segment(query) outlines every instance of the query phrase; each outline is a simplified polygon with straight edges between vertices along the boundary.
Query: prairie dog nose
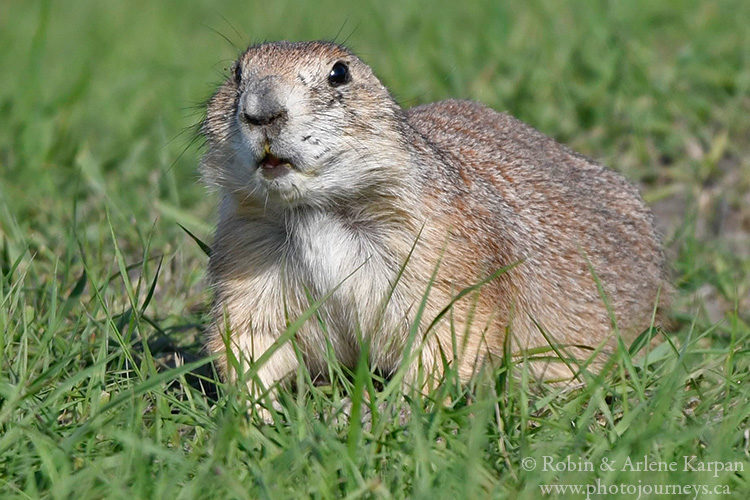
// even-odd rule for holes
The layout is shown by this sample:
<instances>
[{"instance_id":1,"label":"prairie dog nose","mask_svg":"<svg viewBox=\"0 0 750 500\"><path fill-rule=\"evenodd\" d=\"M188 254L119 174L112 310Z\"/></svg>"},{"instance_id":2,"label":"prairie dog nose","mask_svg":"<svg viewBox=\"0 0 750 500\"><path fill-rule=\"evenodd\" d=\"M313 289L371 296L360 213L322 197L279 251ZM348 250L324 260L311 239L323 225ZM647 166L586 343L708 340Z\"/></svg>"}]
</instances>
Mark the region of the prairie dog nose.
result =
<instances>
[{"instance_id":1,"label":"prairie dog nose","mask_svg":"<svg viewBox=\"0 0 750 500\"><path fill-rule=\"evenodd\" d=\"M286 117L286 110L279 100L276 95L276 87L271 77L267 77L249 86L241 98L240 107L240 118L249 124L255 126L265 126L280 122Z\"/></svg>"}]
</instances>

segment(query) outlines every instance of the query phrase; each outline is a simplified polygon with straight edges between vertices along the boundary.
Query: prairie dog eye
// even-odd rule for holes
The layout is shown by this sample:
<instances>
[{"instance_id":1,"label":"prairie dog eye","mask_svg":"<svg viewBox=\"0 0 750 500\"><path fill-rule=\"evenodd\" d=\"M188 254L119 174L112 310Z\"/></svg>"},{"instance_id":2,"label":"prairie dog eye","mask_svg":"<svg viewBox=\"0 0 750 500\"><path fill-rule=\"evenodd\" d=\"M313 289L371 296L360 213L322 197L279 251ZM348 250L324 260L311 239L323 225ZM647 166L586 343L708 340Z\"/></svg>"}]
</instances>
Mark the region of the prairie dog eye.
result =
<instances>
[{"instance_id":1,"label":"prairie dog eye","mask_svg":"<svg viewBox=\"0 0 750 500\"><path fill-rule=\"evenodd\" d=\"M351 79L349 70L348 65L343 62L339 61L334 64L328 76L328 81L331 86L336 87L348 83Z\"/></svg>"},{"instance_id":2,"label":"prairie dog eye","mask_svg":"<svg viewBox=\"0 0 750 500\"><path fill-rule=\"evenodd\" d=\"M239 85L241 83L242 75L242 67L240 63L239 62L235 62L233 67L232 69L235 82Z\"/></svg>"}]
</instances>

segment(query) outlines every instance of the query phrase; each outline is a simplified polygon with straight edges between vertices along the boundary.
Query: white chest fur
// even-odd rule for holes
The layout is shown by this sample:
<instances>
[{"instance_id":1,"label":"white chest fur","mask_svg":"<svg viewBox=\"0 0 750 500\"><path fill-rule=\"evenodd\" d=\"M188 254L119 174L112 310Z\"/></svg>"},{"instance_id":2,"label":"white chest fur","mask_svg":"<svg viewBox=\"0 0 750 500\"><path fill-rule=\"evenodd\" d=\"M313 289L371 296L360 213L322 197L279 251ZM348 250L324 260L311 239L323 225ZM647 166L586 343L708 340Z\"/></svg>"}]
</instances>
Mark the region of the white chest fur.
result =
<instances>
[{"instance_id":1,"label":"white chest fur","mask_svg":"<svg viewBox=\"0 0 750 500\"><path fill-rule=\"evenodd\" d=\"M233 267L230 276L222 277L220 271L215 278L218 293L230 313L233 330L242 338L249 336L278 336L283 332L287 319L292 321L306 310L313 301L330 294L321 307L318 316L307 321L296 338L307 354L310 367L325 366L323 355L327 345L331 346L341 362L349 365L356 363L362 338L376 336L385 329L392 330L399 314L403 318L404 307L391 297L391 288L399 267L393 260L384 245L370 234L364 235L337 215L318 211L294 211L280 217L232 218L231 223L220 226L217 242L226 241L233 247ZM222 239L222 232L232 231L231 238Z\"/></svg>"}]
</instances>

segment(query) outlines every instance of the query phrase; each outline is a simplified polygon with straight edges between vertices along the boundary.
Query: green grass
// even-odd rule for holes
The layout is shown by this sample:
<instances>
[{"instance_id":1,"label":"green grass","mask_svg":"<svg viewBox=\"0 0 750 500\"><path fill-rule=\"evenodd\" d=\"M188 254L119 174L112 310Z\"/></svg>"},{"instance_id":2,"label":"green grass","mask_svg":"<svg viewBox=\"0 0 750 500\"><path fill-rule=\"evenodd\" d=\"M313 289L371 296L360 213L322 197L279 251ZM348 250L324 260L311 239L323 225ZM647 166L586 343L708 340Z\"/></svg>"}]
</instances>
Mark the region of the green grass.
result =
<instances>
[{"instance_id":1,"label":"green grass","mask_svg":"<svg viewBox=\"0 0 750 500\"><path fill-rule=\"evenodd\" d=\"M67 498L504 497L539 498L541 483L704 484L728 489L734 499L750 497L750 361L750 27L750 3L745 1L511 2L348 2L341 6L325 0L301 5L278 2L0 2L0 497ZM215 201L196 180L199 149L192 141L202 105L241 47L254 40L336 38L347 41L375 70L404 106L451 97L472 98L510 112L587 155L598 158L640 184L662 228L677 291L669 342L620 354L607 372L577 391L532 385L520 364L490 375L492 383L463 389L451 378L430 397L402 398L363 366L350 374L334 364L332 385L314 388L300 371L295 390L284 392L276 424L264 426L246 416L247 398L238 388L220 383L201 347L209 296L202 283L207 257L177 223L209 242ZM646 456L652 461L679 462L677 472L542 471L543 458L623 462ZM743 462L744 472L699 473L681 470L686 454L700 461ZM348 395L358 413L366 392L374 394L369 427L335 416ZM537 459L536 471L524 471L527 457Z\"/></svg>"}]
</instances>

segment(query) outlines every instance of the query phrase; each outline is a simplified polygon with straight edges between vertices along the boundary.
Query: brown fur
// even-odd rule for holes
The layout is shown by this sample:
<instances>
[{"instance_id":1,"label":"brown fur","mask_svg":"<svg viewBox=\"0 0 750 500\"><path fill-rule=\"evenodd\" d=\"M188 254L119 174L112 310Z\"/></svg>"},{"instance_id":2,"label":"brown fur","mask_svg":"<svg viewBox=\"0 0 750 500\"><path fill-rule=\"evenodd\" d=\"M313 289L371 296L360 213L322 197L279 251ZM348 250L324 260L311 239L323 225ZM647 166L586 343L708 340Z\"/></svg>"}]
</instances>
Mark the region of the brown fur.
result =
<instances>
[{"instance_id":1,"label":"brown fur","mask_svg":"<svg viewBox=\"0 0 750 500\"><path fill-rule=\"evenodd\" d=\"M650 214L635 188L619 175L574 152L514 118L472 102L448 100L402 111L364 63L343 47L322 42L254 45L239 58L241 80L228 79L211 99L203 130L210 146L203 161L204 178L221 191L222 207L208 273L215 292L215 322L207 345L212 352L224 351L225 324L236 356L254 360L316 299L338 287L320 309L322 323L310 319L296 336L305 363L315 376L325 374L325 345L330 344L341 363L355 364L363 341L370 342L370 363L389 374L401 365L406 338L433 271L438 270L419 329L424 346L420 359L413 362L407 379L414 382L419 362L438 381L442 367L441 352L457 362L462 379L468 379L484 361L501 356L506 330L511 333L515 352L548 345L540 328L561 345L603 347L605 357L615 345L611 318L594 277L599 279L620 333L628 341L649 325L658 293L665 285L662 254ZM298 366L291 344L284 345L258 373L265 386L282 380ZM261 177L262 144L268 144L273 154L287 158L295 167L276 184ZM456 294L504 267L516 266L456 303L452 311L427 335L426 328ZM242 113L259 103L283 110L276 121L263 127L242 124ZM352 80L341 87L328 84L326 74L337 60L348 64ZM536 363L535 370L544 378L571 376L563 363ZM590 351L568 346L568 352L584 360ZM453 353L453 334L459 350Z\"/></svg>"}]
</instances>

